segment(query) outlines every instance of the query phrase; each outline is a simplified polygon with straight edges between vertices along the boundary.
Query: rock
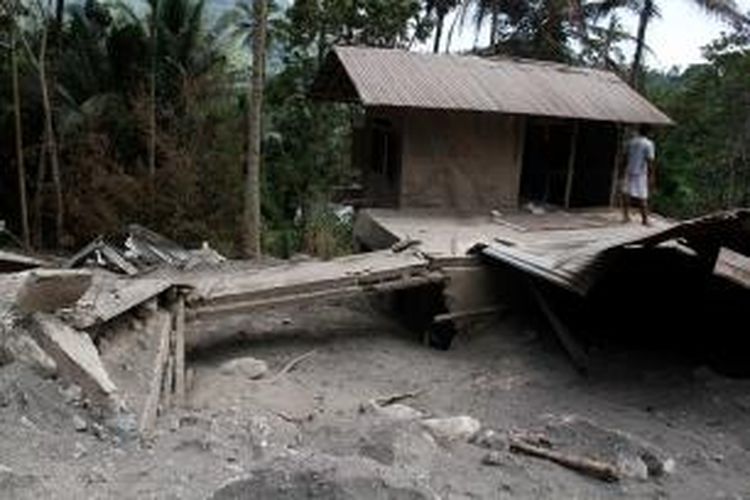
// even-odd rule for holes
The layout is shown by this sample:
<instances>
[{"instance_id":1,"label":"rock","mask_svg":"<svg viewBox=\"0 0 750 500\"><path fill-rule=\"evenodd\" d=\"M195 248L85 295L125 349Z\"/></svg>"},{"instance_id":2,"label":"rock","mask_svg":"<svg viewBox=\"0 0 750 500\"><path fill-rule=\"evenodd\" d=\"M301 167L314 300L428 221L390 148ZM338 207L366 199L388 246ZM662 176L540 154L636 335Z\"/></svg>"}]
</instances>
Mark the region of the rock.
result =
<instances>
[{"instance_id":1,"label":"rock","mask_svg":"<svg viewBox=\"0 0 750 500\"><path fill-rule=\"evenodd\" d=\"M482 459L482 464L490 466L500 466L505 465L505 456L502 452L496 451L491 451L485 455Z\"/></svg>"},{"instance_id":2,"label":"rock","mask_svg":"<svg viewBox=\"0 0 750 500\"><path fill-rule=\"evenodd\" d=\"M619 454L617 462L617 467L620 473L625 477L642 480L647 480L649 476L649 469L646 463L640 457L623 454Z\"/></svg>"},{"instance_id":3,"label":"rock","mask_svg":"<svg viewBox=\"0 0 750 500\"><path fill-rule=\"evenodd\" d=\"M249 379L260 379L268 373L268 366L265 361L250 357L243 357L230 360L222 364L219 369L220 373L224 375L236 375L243 376Z\"/></svg>"},{"instance_id":4,"label":"rock","mask_svg":"<svg viewBox=\"0 0 750 500\"><path fill-rule=\"evenodd\" d=\"M76 431L79 432L84 432L88 429L88 425L85 419L84 419L78 415L73 415L73 425Z\"/></svg>"},{"instance_id":5,"label":"rock","mask_svg":"<svg viewBox=\"0 0 750 500\"><path fill-rule=\"evenodd\" d=\"M66 403L69 404L77 404L81 402L83 398L82 389L76 384L71 384L71 385L61 390Z\"/></svg>"},{"instance_id":6,"label":"rock","mask_svg":"<svg viewBox=\"0 0 750 500\"><path fill-rule=\"evenodd\" d=\"M73 458L75 459L79 459L86 455L88 450L87 449L84 445L79 442L75 442L75 449L73 453Z\"/></svg>"},{"instance_id":7,"label":"rock","mask_svg":"<svg viewBox=\"0 0 750 500\"><path fill-rule=\"evenodd\" d=\"M386 418L396 420L415 420L425 417L424 413L407 405L395 403L390 405L384 406L374 405L374 410L377 415Z\"/></svg>"},{"instance_id":8,"label":"rock","mask_svg":"<svg viewBox=\"0 0 750 500\"><path fill-rule=\"evenodd\" d=\"M675 461L671 458L660 458L656 453L649 451L643 451L640 456L641 461L646 465L648 472L648 476L653 477L660 477L666 474L673 474L675 467Z\"/></svg>"},{"instance_id":9,"label":"rock","mask_svg":"<svg viewBox=\"0 0 750 500\"><path fill-rule=\"evenodd\" d=\"M483 429L475 434L470 441L473 444L479 447L494 450L505 450L509 447L506 438L500 433L491 429Z\"/></svg>"},{"instance_id":10,"label":"rock","mask_svg":"<svg viewBox=\"0 0 750 500\"><path fill-rule=\"evenodd\" d=\"M468 416L456 416L458 417L440 418L434 418L423 420L421 423L424 428L438 440L446 442L455 441L467 441L480 430L481 426L480 422L475 418Z\"/></svg>"},{"instance_id":11,"label":"rock","mask_svg":"<svg viewBox=\"0 0 750 500\"><path fill-rule=\"evenodd\" d=\"M40 375L45 378L49 378L54 377L57 373L57 364L39 345L35 340L25 333L22 333L17 330L6 339L5 348L12 358L30 367Z\"/></svg>"}]
</instances>

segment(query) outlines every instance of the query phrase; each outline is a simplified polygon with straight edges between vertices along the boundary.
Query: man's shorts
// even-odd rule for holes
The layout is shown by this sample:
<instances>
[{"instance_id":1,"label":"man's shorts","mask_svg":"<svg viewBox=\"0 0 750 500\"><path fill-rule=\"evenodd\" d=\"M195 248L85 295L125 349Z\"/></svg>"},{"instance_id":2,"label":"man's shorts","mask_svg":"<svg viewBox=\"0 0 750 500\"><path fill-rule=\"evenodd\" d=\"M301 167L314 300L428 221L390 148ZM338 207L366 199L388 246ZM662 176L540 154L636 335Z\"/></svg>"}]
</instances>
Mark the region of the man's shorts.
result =
<instances>
[{"instance_id":1,"label":"man's shorts","mask_svg":"<svg viewBox=\"0 0 750 500\"><path fill-rule=\"evenodd\" d=\"M648 177L645 173L644 175L626 175L622 188L623 193L630 196L630 197L644 200L648 198Z\"/></svg>"}]
</instances>

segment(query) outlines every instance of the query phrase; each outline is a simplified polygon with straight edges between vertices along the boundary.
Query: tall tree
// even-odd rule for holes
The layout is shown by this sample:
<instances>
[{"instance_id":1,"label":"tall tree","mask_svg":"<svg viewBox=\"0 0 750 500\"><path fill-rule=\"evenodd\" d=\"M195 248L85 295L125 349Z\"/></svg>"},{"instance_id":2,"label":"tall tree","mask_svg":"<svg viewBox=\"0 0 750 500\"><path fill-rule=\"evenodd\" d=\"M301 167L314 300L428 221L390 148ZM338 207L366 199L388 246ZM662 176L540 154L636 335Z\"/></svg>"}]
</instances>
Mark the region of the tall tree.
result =
<instances>
[{"instance_id":1,"label":"tall tree","mask_svg":"<svg viewBox=\"0 0 750 500\"><path fill-rule=\"evenodd\" d=\"M630 83L634 88L641 89L641 75L643 71L643 56L646 43L648 29L652 21L660 15L658 0L599 0L590 3L589 8L597 12L597 15L608 15L617 9L629 9L637 14L639 20L636 37L636 46L629 76ZM734 0L689 0L694 4L704 9L707 13L715 15L734 24L750 24L750 19L741 12Z\"/></svg>"},{"instance_id":2,"label":"tall tree","mask_svg":"<svg viewBox=\"0 0 750 500\"><path fill-rule=\"evenodd\" d=\"M252 52L252 72L249 91L248 118L248 137L247 168L245 185L244 218L244 234L243 251L245 258L259 258L261 253L260 174L261 150L262 106L265 74L268 5L267 0L254 0L254 18Z\"/></svg>"},{"instance_id":3,"label":"tall tree","mask_svg":"<svg viewBox=\"0 0 750 500\"><path fill-rule=\"evenodd\" d=\"M28 209L26 187L26 177L24 160L23 141L22 115L20 93L19 77L18 54L18 47L15 22L11 22L9 27L10 31L11 71L13 99L15 138L15 147L18 181L21 225L22 231L22 242L27 250L30 246L30 236L28 214Z\"/></svg>"},{"instance_id":4,"label":"tall tree","mask_svg":"<svg viewBox=\"0 0 750 500\"><path fill-rule=\"evenodd\" d=\"M460 0L427 0L425 7L426 15L431 16L434 12L435 18L435 29L433 45L433 52L437 54L440 50L440 44L442 40L442 35L446 16L460 4Z\"/></svg>"}]
</instances>

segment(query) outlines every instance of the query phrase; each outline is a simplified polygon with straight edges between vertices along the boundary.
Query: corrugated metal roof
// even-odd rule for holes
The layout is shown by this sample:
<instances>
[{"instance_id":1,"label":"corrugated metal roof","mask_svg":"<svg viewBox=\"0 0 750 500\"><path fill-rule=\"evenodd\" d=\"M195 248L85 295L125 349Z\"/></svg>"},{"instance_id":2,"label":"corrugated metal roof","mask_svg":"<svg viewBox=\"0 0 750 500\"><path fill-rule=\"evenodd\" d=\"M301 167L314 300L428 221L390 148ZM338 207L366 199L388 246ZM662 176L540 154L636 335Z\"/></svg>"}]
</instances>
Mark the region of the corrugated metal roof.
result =
<instances>
[{"instance_id":1,"label":"corrugated metal roof","mask_svg":"<svg viewBox=\"0 0 750 500\"><path fill-rule=\"evenodd\" d=\"M410 52L401 50L351 47L336 47L329 56L315 84L313 93L319 97L338 100L357 100L366 106L375 106L474 111L584 119L625 123L672 124L671 119L611 72L529 60L491 59L465 55L440 55Z\"/></svg>"}]
</instances>

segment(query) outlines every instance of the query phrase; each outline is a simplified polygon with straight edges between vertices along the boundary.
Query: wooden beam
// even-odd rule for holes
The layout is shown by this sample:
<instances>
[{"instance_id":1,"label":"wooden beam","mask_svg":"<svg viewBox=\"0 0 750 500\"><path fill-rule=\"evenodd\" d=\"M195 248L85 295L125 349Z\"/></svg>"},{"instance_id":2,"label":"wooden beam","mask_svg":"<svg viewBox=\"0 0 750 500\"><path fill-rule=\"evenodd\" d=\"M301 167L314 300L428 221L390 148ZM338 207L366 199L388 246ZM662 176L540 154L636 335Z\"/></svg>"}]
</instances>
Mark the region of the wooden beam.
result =
<instances>
[{"instance_id":1,"label":"wooden beam","mask_svg":"<svg viewBox=\"0 0 750 500\"><path fill-rule=\"evenodd\" d=\"M615 207L617 198L620 161L622 157L622 143L623 129L621 125L617 124L616 127L616 136L615 153L613 161L613 166L611 184L610 203L610 207Z\"/></svg>"},{"instance_id":2,"label":"wooden beam","mask_svg":"<svg viewBox=\"0 0 750 500\"><path fill-rule=\"evenodd\" d=\"M174 315L174 336L175 380L174 384L176 405L184 405L186 392L185 385L185 298L183 293L179 293L176 301Z\"/></svg>"},{"instance_id":3,"label":"wooden beam","mask_svg":"<svg viewBox=\"0 0 750 500\"><path fill-rule=\"evenodd\" d=\"M417 276L380 283L331 288L332 289L302 293L293 293L281 296L276 296L251 300L238 300L234 302L222 302L218 304L208 304L194 307L190 319L203 319L233 314L254 312L254 311L304 302L352 296L360 294L384 292L417 287L445 281L445 276L440 273L434 272L421 276Z\"/></svg>"},{"instance_id":4,"label":"wooden beam","mask_svg":"<svg viewBox=\"0 0 750 500\"><path fill-rule=\"evenodd\" d=\"M154 430L158 413L158 409L161 393L165 366L169 352L169 345L172 322L170 314L163 314L162 319L156 330L156 337L158 344L157 351L154 360L149 387L149 391L141 415L139 423L139 431L142 437L146 437Z\"/></svg>"},{"instance_id":5,"label":"wooden beam","mask_svg":"<svg viewBox=\"0 0 750 500\"><path fill-rule=\"evenodd\" d=\"M587 373L589 365L589 358L578 341L573 336L559 317L555 313L550 304L533 281L529 279L529 284L532 294L551 325L562 345L570 357L574 365L579 372L583 374Z\"/></svg>"},{"instance_id":6,"label":"wooden beam","mask_svg":"<svg viewBox=\"0 0 750 500\"><path fill-rule=\"evenodd\" d=\"M568 161L564 205L566 209L570 207L570 198L571 198L573 182L575 170L575 164L577 152L577 147L579 132L579 122L575 120L571 137L570 150Z\"/></svg>"}]
</instances>

